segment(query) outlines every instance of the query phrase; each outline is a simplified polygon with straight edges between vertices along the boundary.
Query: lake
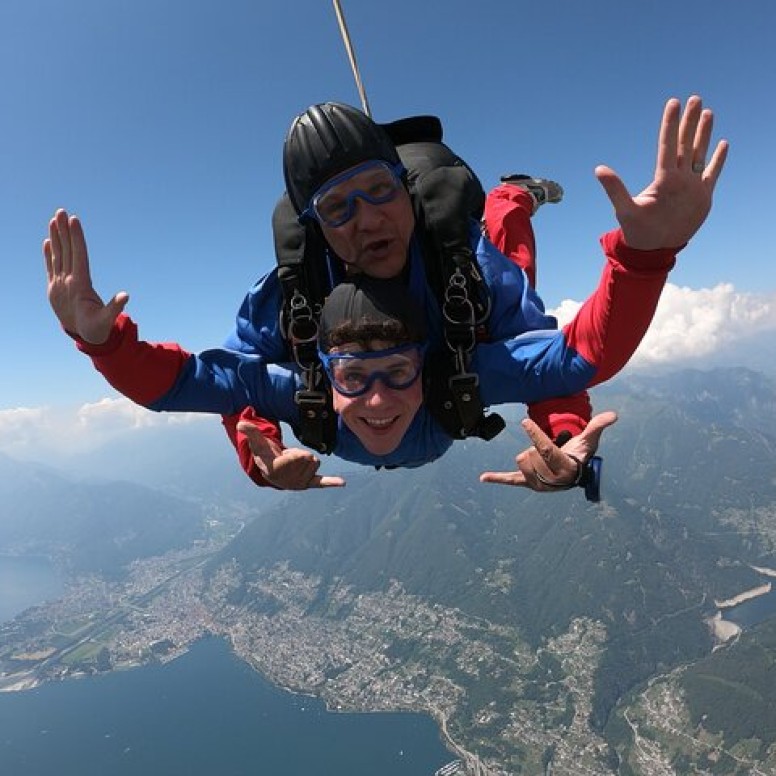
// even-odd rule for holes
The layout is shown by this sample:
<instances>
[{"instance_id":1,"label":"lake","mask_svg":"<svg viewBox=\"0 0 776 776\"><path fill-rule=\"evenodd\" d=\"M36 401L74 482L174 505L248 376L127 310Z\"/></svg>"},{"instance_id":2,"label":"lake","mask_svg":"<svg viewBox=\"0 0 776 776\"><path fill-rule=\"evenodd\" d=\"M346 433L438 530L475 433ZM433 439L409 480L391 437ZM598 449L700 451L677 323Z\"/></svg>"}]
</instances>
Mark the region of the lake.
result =
<instances>
[{"instance_id":1,"label":"lake","mask_svg":"<svg viewBox=\"0 0 776 776\"><path fill-rule=\"evenodd\" d=\"M723 618L730 621L744 628L750 628L771 617L776 616L776 584L774 584L771 592L744 602L728 609L723 610Z\"/></svg>"},{"instance_id":2,"label":"lake","mask_svg":"<svg viewBox=\"0 0 776 776\"><path fill-rule=\"evenodd\" d=\"M368 775L373 776L429 776L454 757L443 747L436 724L426 715L403 713L329 713L317 699L295 695L274 687L232 654L225 641L213 638L198 642L185 656L165 665L154 665L100 676L49 683L27 692L0 694L0 773L16 776L50 776L57 773L84 776L330 776Z\"/></svg>"},{"instance_id":3,"label":"lake","mask_svg":"<svg viewBox=\"0 0 776 776\"><path fill-rule=\"evenodd\" d=\"M63 583L58 571L47 558L38 556L23 557L0 555L0 622L8 620L27 608L59 597L63 592Z\"/></svg>"}]
</instances>

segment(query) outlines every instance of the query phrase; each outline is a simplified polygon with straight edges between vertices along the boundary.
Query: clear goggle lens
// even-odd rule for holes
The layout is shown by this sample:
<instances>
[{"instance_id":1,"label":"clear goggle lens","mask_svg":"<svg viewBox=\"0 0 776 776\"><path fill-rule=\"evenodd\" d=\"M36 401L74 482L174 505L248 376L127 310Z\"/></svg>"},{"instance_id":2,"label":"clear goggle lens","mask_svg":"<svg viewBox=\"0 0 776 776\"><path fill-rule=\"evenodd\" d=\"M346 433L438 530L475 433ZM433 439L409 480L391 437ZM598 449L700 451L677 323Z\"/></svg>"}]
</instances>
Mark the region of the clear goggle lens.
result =
<instances>
[{"instance_id":1,"label":"clear goggle lens","mask_svg":"<svg viewBox=\"0 0 776 776\"><path fill-rule=\"evenodd\" d=\"M378 379L387 387L396 390L402 390L410 387L418 378L422 371L425 347L417 344L410 344L385 350L338 354L319 353L321 361L332 385L337 392L350 397L360 396L366 393Z\"/></svg>"},{"instance_id":2,"label":"clear goggle lens","mask_svg":"<svg viewBox=\"0 0 776 776\"><path fill-rule=\"evenodd\" d=\"M373 205L379 205L392 201L397 195L402 187L401 177L404 172L402 164L391 165L383 161L368 161L332 179L319 189L313 197L310 204L302 214L300 218L316 218L321 224L331 227L341 226L351 219L355 212L356 200L360 198Z\"/></svg>"}]
</instances>

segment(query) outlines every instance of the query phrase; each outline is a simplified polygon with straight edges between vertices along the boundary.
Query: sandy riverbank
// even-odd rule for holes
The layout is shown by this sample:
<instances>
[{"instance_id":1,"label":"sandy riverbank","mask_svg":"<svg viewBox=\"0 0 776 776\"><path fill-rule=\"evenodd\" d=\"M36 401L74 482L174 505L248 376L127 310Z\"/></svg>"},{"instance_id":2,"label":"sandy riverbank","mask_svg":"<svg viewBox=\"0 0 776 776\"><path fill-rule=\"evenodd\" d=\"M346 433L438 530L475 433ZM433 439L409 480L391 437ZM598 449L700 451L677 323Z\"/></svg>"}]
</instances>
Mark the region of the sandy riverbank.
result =
<instances>
[{"instance_id":1,"label":"sandy riverbank","mask_svg":"<svg viewBox=\"0 0 776 776\"><path fill-rule=\"evenodd\" d=\"M751 599L770 593L772 588L772 583L769 582L763 585L753 588L729 599L719 601L715 599L715 606L720 609L730 608Z\"/></svg>"},{"instance_id":2,"label":"sandy riverbank","mask_svg":"<svg viewBox=\"0 0 776 776\"><path fill-rule=\"evenodd\" d=\"M741 633L742 628L735 623L722 619L722 611L718 611L714 616L706 619L705 622L710 628L715 641L721 644L726 643Z\"/></svg>"},{"instance_id":3,"label":"sandy riverbank","mask_svg":"<svg viewBox=\"0 0 776 776\"><path fill-rule=\"evenodd\" d=\"M37 678L33 672L15 674L4 677L0 677L0 692L16 692L33 689L41 683Z\"/></svg>"}]
</instances>

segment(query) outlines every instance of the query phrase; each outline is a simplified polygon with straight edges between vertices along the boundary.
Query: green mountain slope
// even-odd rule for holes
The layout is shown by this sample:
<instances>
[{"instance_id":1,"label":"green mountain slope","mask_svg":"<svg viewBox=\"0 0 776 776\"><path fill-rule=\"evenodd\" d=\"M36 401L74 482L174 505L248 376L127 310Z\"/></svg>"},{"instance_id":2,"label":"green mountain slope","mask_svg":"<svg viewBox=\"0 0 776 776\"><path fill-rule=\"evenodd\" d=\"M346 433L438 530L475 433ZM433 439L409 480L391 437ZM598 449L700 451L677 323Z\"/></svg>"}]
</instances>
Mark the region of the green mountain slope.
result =
<instances>
[{"instance_id":1,"label":"green mountain slope","mask_svg":"<svg viewBox=\"0 0 776 776\"><path fill-rule=\"evenodd\" d=\"M507 468L524 441L519 431L507 431L493 443L461 442L440 463L417 470L350 474L347 489L294 495L283 506L252 521L226 549L217 563L235 560L244 578L282 563L317 580L317 590L305 605L308 615L337 617L343 614L334 600L342 583L367 594L388 590L393 579L410 595L519 632L535 650L568 632L581 617L603 624L607 638L595 673L590 713L593 729L603 730L616 704L631 690L651 678L707 656L713 639L704 619L715 610L713 599L727 598L762 583L752 566L771 566L776 535L776 386L762 375L737 369L624 379L597 394L596 406L620 410L621 420L604 436L604 502L598 506L585 502L580 491L546 496L477 482L481 470ZM249 607L256 592L247 583L233 593L232 603Z\"/></svg>"},{"instance_id":2,"label":"green mountain slope","mask_svg":"<svg viewBox=\"0 0 776 776\"><path fill-rule=\"evenodd\" d=\"M30 463L23 463L1 456L0 464L0 548L4 552L45 554L56 558L75 573L97 571L110 576L120 575L124 566L135 559L162 554L171 549L183 547L206 534L206 512L201 505L127 482L75 479L53 469Z\"/></svg>"}]
</instances>

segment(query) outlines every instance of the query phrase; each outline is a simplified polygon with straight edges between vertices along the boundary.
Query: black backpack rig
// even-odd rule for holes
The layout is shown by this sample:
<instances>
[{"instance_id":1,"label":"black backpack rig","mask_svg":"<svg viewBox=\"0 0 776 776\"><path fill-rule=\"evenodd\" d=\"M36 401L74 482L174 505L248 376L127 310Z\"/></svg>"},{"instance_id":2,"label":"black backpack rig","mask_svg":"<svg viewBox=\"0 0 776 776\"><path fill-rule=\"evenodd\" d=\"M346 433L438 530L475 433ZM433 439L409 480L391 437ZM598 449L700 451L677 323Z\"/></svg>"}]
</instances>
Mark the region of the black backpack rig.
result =
<instances>
[{"instance_id":1,"label":"black backpack rig","mask_svg":"<svg viewBox=\"0 0 776 776\"><path fill-rule=\"evenodd\" d=\"M442 122L435 116L415 116L382 125L396 147L407 174L407 182L421 239L427 279L441 307L446 351L431 358L425 369L425 400L429 410L451 437L492 439L506 426L500 414L485 414L479 394L479 377L468 369L476 342L486 340L491 299L470 244L470 219L481 219L486 195L473 170L443 142ZM302 370L303 387L295 394L300 420L296 434L301 442L323 454L332 453L336 440L337 419L332 407L330 388L317 354L318 320L326 296L341 278L332 274L332 263L327 261L327 247L316 224L300 224L287 194L282 195L273 214L273 229L279 279L282 291L281 329L288 343L292 357Z\"/></svg>"}]
</instances>

